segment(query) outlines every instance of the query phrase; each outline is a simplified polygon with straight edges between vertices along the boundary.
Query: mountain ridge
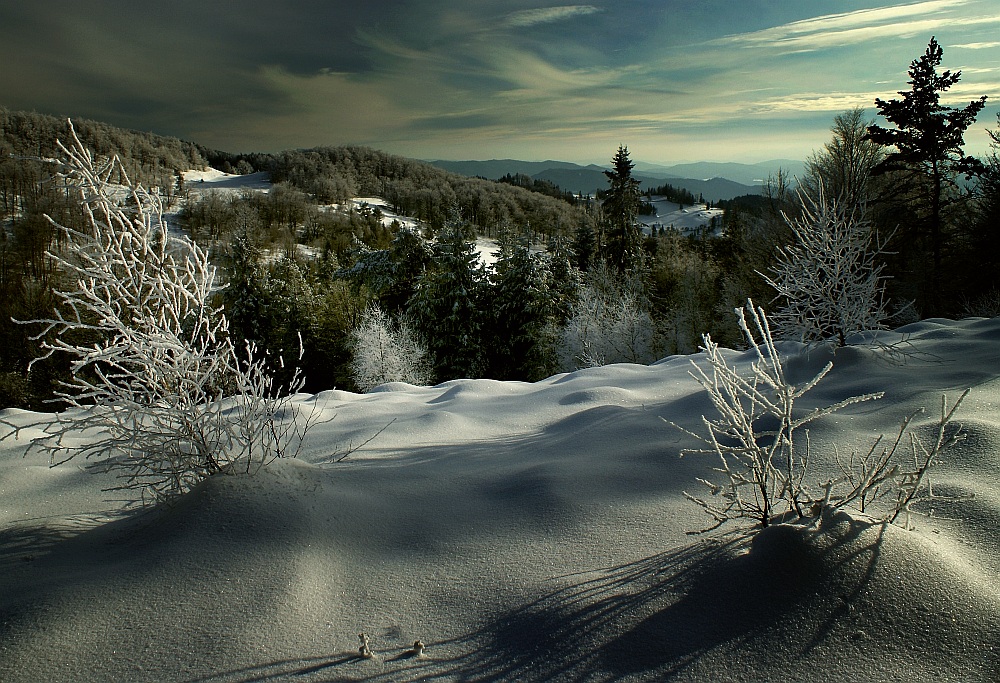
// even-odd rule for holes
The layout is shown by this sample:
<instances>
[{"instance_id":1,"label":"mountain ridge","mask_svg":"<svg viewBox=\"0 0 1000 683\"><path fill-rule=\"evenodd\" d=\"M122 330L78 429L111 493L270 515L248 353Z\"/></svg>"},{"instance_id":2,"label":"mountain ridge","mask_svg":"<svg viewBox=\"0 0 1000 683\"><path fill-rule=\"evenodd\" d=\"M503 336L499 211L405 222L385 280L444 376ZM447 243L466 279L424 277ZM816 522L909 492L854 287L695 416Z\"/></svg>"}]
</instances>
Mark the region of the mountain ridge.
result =
<instances>
[{"instance_id":1,"label":"mountain ridge","mask_svg":"<svg viewBox=\"0 0 1000 683\"><path fill-rule=\"evenodd\" d=\"M701 195L708 201L725 200L744 195L761 193L763 183L768 176L776 174L779 169L790 175L801 175L804 163L783 158L754 164L743 164L735 162L694 162L669 166L636 161L633 176L639 180L644 191L666 184L685 189L697 196ZM586 165L552 160L544 161L525 161L513 159L493 159L484 161L472 160L432 160L427 163L451 172L472 177L495 179L508 175L522 174L537 180L546 180L565 190L580 194L592 194L607 188L607 179L604 173L605 167L594 164Z\"/></svg>"}]
</instances>

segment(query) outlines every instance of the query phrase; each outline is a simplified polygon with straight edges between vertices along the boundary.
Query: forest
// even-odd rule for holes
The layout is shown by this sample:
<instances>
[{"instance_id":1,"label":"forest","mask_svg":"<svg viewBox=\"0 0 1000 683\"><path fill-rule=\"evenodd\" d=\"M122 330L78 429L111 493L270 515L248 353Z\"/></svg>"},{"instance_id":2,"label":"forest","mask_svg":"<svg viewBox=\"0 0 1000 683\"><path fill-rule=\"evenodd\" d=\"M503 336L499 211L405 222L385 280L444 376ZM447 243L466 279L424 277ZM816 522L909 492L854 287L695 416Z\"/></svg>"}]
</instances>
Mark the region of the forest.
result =
<instances>
[{"instance_id":1,"label":"forest","mask_svg":"<svg viewBox=\"0 0 1000 683\"><path fill-rule=\"evenodd\" d=\"M883 128L861 107L840 113L832 121L830 138L808 158L804 177L771 176L761 194L718 203L725 215L717 231L643 233L638 218L652 194L640 195L628 147L612 150L607 189L597 197L577 197L550 184L515 175L493 180L460 176L417 161L362 147L330 147L277 153L231 154L175 139L74 119L79 139L99 157L119 157L123 175L109 182L142 184L160 196L168 222L208 249L224 284L217 296L230 322L229 333L266 351L278 375L292 372L282 359L298 357L310 393L335 387L359 392L392 380L426 384L462 377L533 381L584 366L620 362L648 363L670 354L695 352L705 332L723 345L738 346L741 340L730 324L731 311L752 297L780 319L803 284L789 264L802 264L804 230L847 224L852 246L863 245L874 290L870 325L886 328L929 317L1000 314L1000 126L990 133L994 145L983 159L964 154L964 135L984 106L985 96L960 108L940 105L940 98L960 74L936 75L941 49L934 41L911 66L911 93L874 104L890 128ZM72 277L48 255L61 249L61 226L82 225L81 207L70 189L55 182L57 141L67 139L66 120L0 108L0 396L0 407L58 410L55 392L71 371L59 354L39 360L43 341L29 321L50 318L60 304L56 292L73 286ZM183 172L210 167L229 173L267 172L269 191L215 192L189 186ZM812 343L851 333L831 322L810 331L789 324L788 335ZM416 219L417 230L384 219L382 209L350 203L357 197L380 197L395 215ZM485 266L474 246L481 236L496 241L495 263ZM683 205L705 199L666 185L655 192ZM827 296L833 284L812 282Z\"/></svg>"}]
</instances>

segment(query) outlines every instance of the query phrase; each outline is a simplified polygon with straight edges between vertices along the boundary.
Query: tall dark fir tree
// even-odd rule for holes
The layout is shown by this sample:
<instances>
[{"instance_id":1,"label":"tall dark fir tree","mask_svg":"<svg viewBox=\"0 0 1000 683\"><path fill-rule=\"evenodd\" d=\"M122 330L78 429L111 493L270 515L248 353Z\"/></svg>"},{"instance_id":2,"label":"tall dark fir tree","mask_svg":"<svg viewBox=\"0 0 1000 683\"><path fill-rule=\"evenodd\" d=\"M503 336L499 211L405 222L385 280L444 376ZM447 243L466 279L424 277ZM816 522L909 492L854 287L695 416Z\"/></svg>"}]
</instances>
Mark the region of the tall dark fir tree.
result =
<instances>
[{"instance_id":1,"label":"tall dark fir tree","mask_svg":"<svg viewBox=\"0 0 1000 683\"><path fill-rule=\"evenodd\" d=\"M984 106L987 98L983 96L962 108L952 108L940 103L941 96L961 79L961 71L937 73L944 52L933 36L924 54L912 62L908 71L910 91L898 91L902 99L874 100L879 112L895 129L872 125L868 127L867 139L884 146L893 148L875 169L876 174L890 173L899 180L895 199L916 212L915 220L901 227L900 235L907 250L915 246L928 256L929 263L908 263L911 273L927 269L929 274L919 292L925 314L941 313L946 294L944 290L944 267L952 232L947 220L947 209L964 198L957 177L962 174L970 177L981 174L985 167L979 160L963 153L964 135Z\"/></svg>"},{"instance_id":2,"label":"tall dark fir tree","mask_svg":"<svg viewBox=\"0 0 1000 683\"><path fill-rule=\"evenodd\" d=\"M637 221L637 217L641 202L640 182L631 176L634 164L630 159L627 147L620 145L612 161L613 169L604 171L610 184L603 202L603 212L607 230L606 257L609 263L620 271L626 271L641 255L642 233Z\"/></svg>"}]
</instances>

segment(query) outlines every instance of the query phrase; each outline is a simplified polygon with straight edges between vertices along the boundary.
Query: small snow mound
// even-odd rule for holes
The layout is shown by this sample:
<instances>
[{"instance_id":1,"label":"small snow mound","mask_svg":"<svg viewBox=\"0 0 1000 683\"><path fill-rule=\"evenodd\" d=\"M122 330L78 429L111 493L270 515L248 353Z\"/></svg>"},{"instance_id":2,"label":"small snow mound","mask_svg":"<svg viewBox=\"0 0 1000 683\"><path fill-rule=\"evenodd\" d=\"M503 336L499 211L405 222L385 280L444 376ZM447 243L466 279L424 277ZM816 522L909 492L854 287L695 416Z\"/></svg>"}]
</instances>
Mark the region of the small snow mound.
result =
<instances>
[{"instance_id":1,"label":"small snow mound","mask_svg":"<svg viewBox=\"0 0 1000 683\"><path fill-rule=\"evenodd\" d=\"M369 390L366 394L375 394L399 392L406 392L414 389L415 385L397 381L395 382L388 382L377 386Z\"/></svg>"},{"instance_id":2,"label":"small snow mound","mask_svg":"<svg viewBox=\"0 0 1000 683\"><path fill-rule=\"evenodd\" d=\"M636 402L631 391L621 388L608 386L573 392L565 395L559 401L559 405L576 405L589 403L599 405L620 405Z\"/></svg>"}]
</instances>

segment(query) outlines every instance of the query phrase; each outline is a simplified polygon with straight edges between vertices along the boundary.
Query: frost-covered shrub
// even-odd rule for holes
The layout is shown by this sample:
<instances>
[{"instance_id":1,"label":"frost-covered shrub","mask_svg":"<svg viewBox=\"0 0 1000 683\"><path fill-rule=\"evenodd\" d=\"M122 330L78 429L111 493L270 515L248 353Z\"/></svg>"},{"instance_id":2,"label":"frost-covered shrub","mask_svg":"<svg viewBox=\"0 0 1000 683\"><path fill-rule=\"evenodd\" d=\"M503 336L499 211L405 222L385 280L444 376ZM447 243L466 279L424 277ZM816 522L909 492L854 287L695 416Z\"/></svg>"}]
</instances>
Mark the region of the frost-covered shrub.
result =
<instances>
[{"instance_id":1,"label":"frost-covered shrub","mask_svg":"<svg viewBox=\"0 0 1000 683\"><path fill-rule=\"evenodd\" d=\"M53 465L81 455L119 476L121 488L158 501L181 493L215 472L254 471L269 460L294 453L310 423L298 421L289 396L302 387L302 376L295 371L289 384L279 387L267 369L270 360L250 346L235 346L221 308L215 305L216 273L206 251L187 238L169 232L158 197L131 183L117 158L98 164L70 127L72 147L60 146L65 158L58 177L78 196L86 219L80 229L52 223L64 236L62 253L48 255L59 264L75 287L56 292L60 305L51 319L28 321L43 326L37 337L48 355L65 354L70 360L72 377L56 395L74 410L44 424L45 435L33 440L32 445L48 453Z\"/></svg>"},{"instance_id":2,"label":"frost-covered shrub","mask_svg":"<svg viewBox=\"0 0 1000 683\"><path fill-rule=\"evenodd\" d=\"M623 362L644 364L656 360L658 350L655 326L641 295L641 286L618 279L606 268L596 267L580 289L577 301L573 305L571 314L562 331L559 345L560 361L566 369L597 366Z\"/></svg>"},{"instance_id":3,"label":"frost-covered shrub","mask_svg":"<svg viewBox=\"0 0 1000 683\"><path fill-rule=\"evenodd\" d=\"M715 471L724 476L721 484L701 479L711 492L713 499L700 498L684 493L689 499L699 504L720 524L731 519L748 519L765 528L777 514L791 511L802 517L810 502L803 480L807 471L809 451L796 442L797 432L811 421L852 404L882 397L881 393L858 396L801 415L795 408L796 400L813 388L833 368L830 362L811 380L797 387L788 382L764 312L748 301L745 309L736 309L739 327L756 358L746 374L727 362L719 346L706 334L703 339L707 370L692 361L694 377L706 391L717 413L713 420L703 416L704 435L682 430L705 444L708 448L685 451L717 456ZM747 321L749 312L752 328Z\"/></svg>"},{"instance_id":4,"label":"frost-covered shrub","mask_svg":"<svg viewBox=\"0 0 1000 683\"><path fill-rule=\"evenodd\" d=\"M876 263L876 258L883 252L873 227L854 209L848 210L842 201L826 198L820 185L818 200L814 200L800 193L803 210L801 216L793 219L783 216L795 237L795 244L781 248L771 276L761 274L776 291L779 305L770 317L778 337L813 343L835 338L842 347L849 335L856 332L885 329L886 312L884 265Z\"/></svg>"},{"instance_id":5,"label":"frost-covered shrub","mask_svg":"<svg viewBox=\"0 0 1000 683\"><path fill-rule=\"evenodd\" d=\"M365 312L359 325L350 333L353 355L351 365L352 380L363 393L379 385L390 382L404 382L416 385L426 385L432 383L432 371L429 353L419 337L404 320L394 321L376 305L371 305Z\"/></svg>"},{"instance_id":6,"label":"frost-covered shrub","mask_svg":"<svg viewBox=\"0 0 1000 683\"><path fill-rule=\"evenodd\" d=\"M883 397L882 392L859 395L803 413L795 408L795 402L819 383L834 367L829 362L810 380L796 387L788 382L764 312L748 301L745 309L736 309L739 327L755 358L747 373L730 364L708 335L703 336L706 369L692 361L694 377L707 393L717 413L714 419L703 416L704 433L698 434L674 425L707 446L681 452L713 455L722 482L698 479L710 492L703 498L685 492L685 496L705 509L719 525L731 520L748 519L763 529L785 513L795 518L816 517L850 505L867 514L875 503L882 503L883 521L895 522L901 513L909 515L912 503L920 491L929 488L928 474L943 452L965 438L962 428L950 425L968 390L949 408L943 395L934 443L928 445L908 428L920 410L906 417L893 441L880 436L864 454L852 453L848 460L835 455L840 474L809 489L805 482L812 456L806 424L853 404Z\"/></svg>"}]
</instances>

